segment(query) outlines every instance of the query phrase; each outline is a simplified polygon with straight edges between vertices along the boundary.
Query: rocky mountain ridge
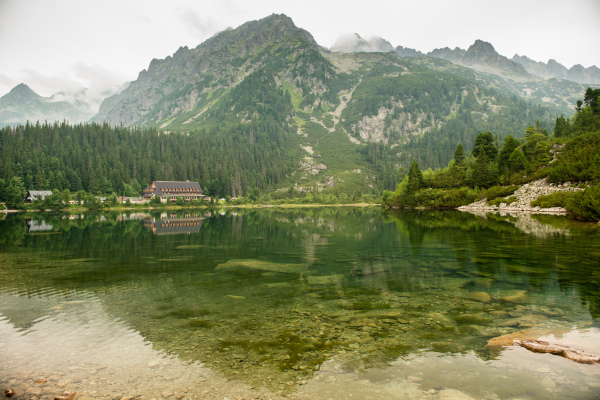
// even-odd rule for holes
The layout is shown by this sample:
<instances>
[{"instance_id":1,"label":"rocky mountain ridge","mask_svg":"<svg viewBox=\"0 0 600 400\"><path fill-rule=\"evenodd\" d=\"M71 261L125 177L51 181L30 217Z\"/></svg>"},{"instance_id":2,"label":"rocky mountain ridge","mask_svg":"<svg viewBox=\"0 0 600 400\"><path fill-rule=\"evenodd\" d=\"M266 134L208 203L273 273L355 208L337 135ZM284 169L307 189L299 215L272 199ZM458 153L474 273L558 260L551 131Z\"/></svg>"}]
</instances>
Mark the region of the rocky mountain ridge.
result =
<instances>
[{"instance_id":1,"label":"rocky mountain ridge","mask_svg":"<svg viewBox=\"0 0 600 400\"><path fill-rule=\"evenodd\" d=\"M527 57L516 54L510 59L497 53L491 44L477 39L474 44L467 50L458 48L452 49L447 47L435 49L428 53L423 53L415 49L398 46L394 50L399 57L413 57L424 56L444 59L454 63L484 71L489 67L507 71L512 71L518 75L525 76L529 75L547 80L553 78L566 80L585 85L589 84L600 85L600 68L593 66L586 68L578 64L569 69L551 58L548 63L538 62ZM516 63L523 67L521 69Z\"/></svg>"},{"instance_id":2,"label":"rocky mountain ridge","mask_svg":"<svg viewBox=\"0 0 600 400\"><path fill-rule=\"evenodd\" d=\"M583 84L600 84L600 69L594 65L585 69L582 65L578 64L568 69L564 66L553 59L549 59L548 63L538 62L532 60L526 56L520 56L516 53L512 58L512 60L522 65L531 74L546 79L550 79L555 78L560 79L564 79Z\"/></svg>"}]
</instances>

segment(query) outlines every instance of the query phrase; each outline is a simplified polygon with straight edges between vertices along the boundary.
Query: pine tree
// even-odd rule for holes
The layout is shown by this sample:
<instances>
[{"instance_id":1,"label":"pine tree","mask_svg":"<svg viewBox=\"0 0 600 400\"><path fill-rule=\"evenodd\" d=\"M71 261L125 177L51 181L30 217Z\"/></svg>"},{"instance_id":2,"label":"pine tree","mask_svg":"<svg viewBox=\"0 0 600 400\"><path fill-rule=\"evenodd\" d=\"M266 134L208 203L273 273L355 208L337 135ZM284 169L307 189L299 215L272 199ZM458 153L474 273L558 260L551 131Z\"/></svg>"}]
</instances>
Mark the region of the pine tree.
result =
<instances>
[{"instance_id":1,"label":"pine tree","mask_svg":"<svg viewBox=\"0 0 600 400\"><path fill-rule=\"evenodd\" d=\"M413 159L410 170L409 171L408 178L407 193L411 194L415 192L424 186L424 181L422 173L419 167L417 162Z\"/></svg>"},{"instance_id":2,"label":"pine tree","mask_svg":"<svg viewBox=\"0 0 600 400\"><path fill-rule=\"evenodd\" d=\"M459 142L455 150L454 155L455 166L458 167L462 167L464 163L465 157L465 151L463 145Z\"/></svg>"}]
</instances>

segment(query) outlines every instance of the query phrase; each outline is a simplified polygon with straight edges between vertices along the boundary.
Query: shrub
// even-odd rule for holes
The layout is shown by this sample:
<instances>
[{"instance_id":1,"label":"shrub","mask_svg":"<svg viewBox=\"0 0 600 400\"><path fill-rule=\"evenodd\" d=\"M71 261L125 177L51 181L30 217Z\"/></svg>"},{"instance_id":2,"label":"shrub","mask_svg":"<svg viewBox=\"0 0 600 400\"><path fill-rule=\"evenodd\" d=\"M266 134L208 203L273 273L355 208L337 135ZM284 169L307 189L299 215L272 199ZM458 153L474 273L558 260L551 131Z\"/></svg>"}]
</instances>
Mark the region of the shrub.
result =
<instances>
[{"instance_id":1,"label":"shrub","mask_svg":"<svg viewBox=\"0 0 600 400\"><path fill-rule=\"evenodd\" d=\"M530 203L532 207L550 208L555 207L565 207L566 202L569 197L574 194L571 192L558 191L548 195L543 195L538 198Z\"/></svg>"},{"instance_id":2,"label":"shrub","mask_svg":"<svg viewBox=\"0 0 600 400\"><path fill-rule=\"evenodd\" d=\"M600 221L600 184L589 187L583 191L573 193L566 199L565 208L578 219L590 221Z\"/></svg>"},{"instance_id":3,"label":"shrub","mask_svg":"<svg viewBox=\"0 0 600 400\"><path fill-rule=\"evenodd\" d=\"M488 202L488 205L493 206L498 206L502 203L509 204L513 203L517 201L517 197L516 196L512 196L508 198L506 198L498 197Z\"/></svg>"},{"instance_id":4,"label":"shrub","mask_svg":"<svg viewBox=\"0 0 600 400\"><path fill-rule=\"evenodd\" d=\"M489 201L495 199L499 197L505 197L514 193L518 188L515 184L510 186L493 186L488 189L483 191L483 196Z\"/></svg>"}]
</instances>

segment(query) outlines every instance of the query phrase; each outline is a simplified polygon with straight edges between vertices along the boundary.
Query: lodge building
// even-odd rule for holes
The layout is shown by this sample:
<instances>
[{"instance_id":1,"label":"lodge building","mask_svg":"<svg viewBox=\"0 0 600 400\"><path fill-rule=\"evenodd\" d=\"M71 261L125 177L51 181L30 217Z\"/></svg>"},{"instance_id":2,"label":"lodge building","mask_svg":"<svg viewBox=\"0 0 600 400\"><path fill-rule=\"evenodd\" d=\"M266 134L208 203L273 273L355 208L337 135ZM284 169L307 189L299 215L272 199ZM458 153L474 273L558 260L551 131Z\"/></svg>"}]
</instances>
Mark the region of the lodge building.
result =
<instances>
[{"instance_id":1,"label":"lodge building","mask_svg":"<svg viewBox=\"0 0 600 400\"><path fill-rule=\"evenodd\" d=\"M178 197L183 197L185 201L202 199L204 196L201 188L198 182L182 181L154 181L151 185L143 190L143 197L146 199L150 199L158 196L162 202L170 201L175 202Z\"/></svg>"}]
</instances>

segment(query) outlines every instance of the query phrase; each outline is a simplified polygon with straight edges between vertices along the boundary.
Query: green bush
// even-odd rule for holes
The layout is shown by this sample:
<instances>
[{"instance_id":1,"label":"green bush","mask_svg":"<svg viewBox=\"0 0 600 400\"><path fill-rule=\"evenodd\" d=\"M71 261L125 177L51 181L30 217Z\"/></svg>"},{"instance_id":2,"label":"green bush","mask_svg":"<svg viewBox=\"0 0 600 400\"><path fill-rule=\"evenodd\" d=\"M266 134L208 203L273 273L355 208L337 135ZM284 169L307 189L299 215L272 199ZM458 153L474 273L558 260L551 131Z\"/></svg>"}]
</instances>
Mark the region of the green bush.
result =
<instances>
[{"instance_id":1,"label":"green bush","mask_svg":"<svg viewBox=\"0 0 600 400\"><path fill-rule=\"evenodd\" d=\"M550 208L555 207L565 207L566 202L569 197L574 193L570 192L559 191L548 195L543 195L538 198L530 203L532 207Z\"/></svg>"},{"instance_id":2,"label":"green bush","mask_svg":"<svg viewBox=\"0 0 600 400\"><path fill-rule=\"evenodd\" d=\"M583 191L573 193L566 199L565 208L578 219L590 221L600 221L600 184L589 187Z\"/></svg>"},{"instance_id":3,"label":"green bush","mask_svg":"<svg viewBox=\"0 0 600 400\"><path fill-rule=\"evenodd\" d=\"M493 206L498 206L502 203L509 204L513 203L517 201L517 197L516 196L512 196L508 198L499 197L494 199L490 201L488 201L488 205Z\"/></svg>"},{"instance_id":4,"label":"green bush","mask_svg":"<svg viewBox=\"0 0 600 400\"><path fill-rule=\"evenodd\" d=\"M397 207L401 208L406 207L445 208L456 208L471 203L477 199L477 195L475 191L466 187L455 189L422 189L410 194L401 195L393 199L389 204L392 204L392 207Z\"/></svg>"},{"instance_id":5,"label":"green bush","mask_svg":"<svg viewBox=\"0 0 600 400\"><path fill-rule=\"evenodd\" d=\"M548 181L552 183L571 181L596 181L600 180L600 132L593 132L584 134L568 141L555 162L551 164L548 174Z\"/></svg>"},{"instance_id":6,"label":"green bush","mask_svg":"<svg viewBox=\"0 0 600 400\"><path fill-rule=\"evenodd\" d=\"M489 188L482 191L483 196L489 201L495 199L499 197L505 197L514 193L519 187L515 185L509 186L494 186Z\"/></svg>"}]
</instances>

